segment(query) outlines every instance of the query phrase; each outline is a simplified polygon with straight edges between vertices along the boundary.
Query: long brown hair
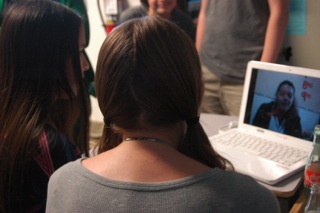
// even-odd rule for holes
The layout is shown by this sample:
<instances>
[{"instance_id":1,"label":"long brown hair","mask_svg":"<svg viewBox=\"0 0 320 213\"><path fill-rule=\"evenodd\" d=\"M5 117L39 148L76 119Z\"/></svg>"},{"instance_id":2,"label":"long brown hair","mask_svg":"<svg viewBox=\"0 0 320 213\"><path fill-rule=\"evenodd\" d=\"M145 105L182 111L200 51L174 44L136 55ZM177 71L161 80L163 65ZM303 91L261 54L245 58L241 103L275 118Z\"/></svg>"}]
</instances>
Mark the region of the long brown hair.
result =
<instances>
[{"instance_id":1,"label":"long brown hair","mask_svg":"<svg viewBox=\"0 0 320 213\"><path fill-rule=\"evenodd\" d=\"M0 39L0 171L0 202L1 210L8 212L13 205L19 206L24 182L23 178L33 152L38 149L38 139L45 126L49 125L66 135L71 135L65 127L73 124L65 123L78 115L73 114L81 101L81 113L84 113L83 129L88 129L88 109L81 71L79 55L79 34L82 21L80 17L69 9L55 2L44 0L26 0L15 3L9 8L4 17ZM79 88L78 99L73 93L67 75L67 61L72 61L74 79ZM61 92L68 95L66 106L58 109L62 112L56 112L58 102L62 101L60 97ZM87 152L88 132L82 130L81 135L84 139L81 147L83 152ZM66 117L56 118L57 114Z\"/></svg>"},{"instance_id":2,"label":"long brown hair","mask_svg":"<svg viewBox=\"0 0 320 213\"><path fill-rule=\"evenodd\" d=\"M129 21L121 25L108 35L100 50L97 66L96 77L96 87L98 102L106 124L102 139L98 147L98 153L111 149L121 143L122 139L121 134L115 131L112 127L114 125L122 129L132 130L141 128L142 125L159 126L171 125L183 121L190 121L198 117L198 111L202 96L202 79L200 61L194 45L188 36L174 24L161 18L151 16ZM214 151L200 123L196 121L194 125L188 125L187 132L184 140L177 146L180 152L211 167L226 168L226 161Z\"/></svg>"}]
</instances>

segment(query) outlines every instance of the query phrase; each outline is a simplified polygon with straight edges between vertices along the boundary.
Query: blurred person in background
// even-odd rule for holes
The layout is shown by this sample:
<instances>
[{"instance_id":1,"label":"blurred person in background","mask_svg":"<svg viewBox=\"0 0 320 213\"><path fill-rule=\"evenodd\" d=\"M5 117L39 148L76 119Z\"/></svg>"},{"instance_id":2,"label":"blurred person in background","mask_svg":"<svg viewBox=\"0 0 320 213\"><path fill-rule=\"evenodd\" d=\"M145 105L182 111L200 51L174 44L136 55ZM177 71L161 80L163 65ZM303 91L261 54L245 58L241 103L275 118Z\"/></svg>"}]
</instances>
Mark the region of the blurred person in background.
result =
<instances>
[{"instance_id":1,"label":"blurred person in background","mask_svg":"<svg viewBox=\"0 0 320 213\"><path fill-rule=\"evenodd\" d=\"M169 0L165 1L161 0L140 0L141 5L132 7L125 10L120 14L119 23L120 24L124 22L133 18L137 18L147 16L158 16L165 19L169 20L176 24L189 35L189 36L193 41L195 38L195 26L191 17L184 10L186 10L186 3L181 0Z\"/></svg>"}]
</instances>

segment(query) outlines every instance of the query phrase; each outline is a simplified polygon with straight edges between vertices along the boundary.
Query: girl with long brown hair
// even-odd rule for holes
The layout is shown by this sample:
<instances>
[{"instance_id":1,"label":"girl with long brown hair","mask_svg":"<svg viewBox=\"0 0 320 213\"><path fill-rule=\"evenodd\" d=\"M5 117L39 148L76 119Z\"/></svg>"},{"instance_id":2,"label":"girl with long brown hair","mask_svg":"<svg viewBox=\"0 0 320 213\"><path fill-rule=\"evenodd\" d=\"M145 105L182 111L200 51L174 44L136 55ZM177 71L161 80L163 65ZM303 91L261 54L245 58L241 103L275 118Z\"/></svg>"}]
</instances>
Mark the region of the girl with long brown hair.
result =
<instances>
[{"instance_id":1,"label":"girl with long brown hair","mask_svg":"<svg viewBox=\"0 0 320 213\"><path fill-rule=\"evenodd\" d=\"M0 171L0 212L44 212L46 203L47 185L49 178L54 171L62 165L79 157L88 150L88 109L83 82L83 73L88 67L88 63L84 57L83 50L85 43L84 29L81 18L71 10L55 2L43 0L16 1L8 10L4 16L0 37ZM80 113L84 113L80 137L84 139L78 150L73 144L73 128Z\"/></svg>"}]
</instances>

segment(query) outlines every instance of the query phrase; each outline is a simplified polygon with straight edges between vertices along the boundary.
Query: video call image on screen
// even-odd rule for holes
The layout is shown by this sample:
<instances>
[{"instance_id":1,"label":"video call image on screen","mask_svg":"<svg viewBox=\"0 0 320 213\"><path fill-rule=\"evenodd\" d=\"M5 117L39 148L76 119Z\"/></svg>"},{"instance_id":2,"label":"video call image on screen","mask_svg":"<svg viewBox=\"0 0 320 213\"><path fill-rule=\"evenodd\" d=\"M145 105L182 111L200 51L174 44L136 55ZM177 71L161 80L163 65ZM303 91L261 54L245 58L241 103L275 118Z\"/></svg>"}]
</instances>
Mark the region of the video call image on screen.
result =
<instances>
[{"instance_id":1,"label":"video call image on screen","mask_svg":"<svg viewBox=\"0 0 320 213\"><path fill-rule=\"evenodd\" d=\"M254 125L263 128L311 141L313 137L312 135L314 127L320 120L320 95L317 94L320 89L320 78L276 72L272 72L264 70L259 70L255 69L252 73L250 86L248 94L247 107L245 117L245 123ZM275 116L277 113L283 116Z\"/></svg>"}]
</instances>

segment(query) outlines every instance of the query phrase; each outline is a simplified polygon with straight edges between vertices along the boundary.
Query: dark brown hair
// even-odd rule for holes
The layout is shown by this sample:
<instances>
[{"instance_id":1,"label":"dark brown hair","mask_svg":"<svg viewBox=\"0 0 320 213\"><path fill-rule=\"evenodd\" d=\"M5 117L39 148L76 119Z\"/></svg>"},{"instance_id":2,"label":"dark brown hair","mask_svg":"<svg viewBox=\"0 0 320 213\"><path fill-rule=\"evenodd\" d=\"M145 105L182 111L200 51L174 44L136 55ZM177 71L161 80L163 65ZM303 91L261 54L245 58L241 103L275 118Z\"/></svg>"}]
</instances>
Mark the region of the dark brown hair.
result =
<instances>
[{"instance_id":1,"label":"dark brown hair","mask_svg":"<svg viewBox=\"0 0 320 213\"><path fill-rule=\"evenodd\" d=\"M87 153L88 135L88 113L88 107L85 100L86 96L81 71L79 55L79 34L82 21L78 15L66 7L52 1L40 0L25 0L14 3L5 14L0 35L0 171L0 211L10 212L9 205L18 207L21 200L21 193L24 183L22 178L26 169L25 167L31 159L32 154L38 147L38 139L45 126L49 125L66 135L72 135L66 127L73 124L67 122L78 116L73 113L84 113L83 130L80 135L83 139L82 151ZM72 61L74 79L79 88L78 96L80 100L73 94L67 75L67 62ZM57 105L61 105L64 101L60 99L61 92L68 95L68 100L64 106L60 108L61 112L57 112ZM74 110L79 108L79 102L81 102L81 112Z\"/></svg>"},{"instance_id":2,"label":"dark brown hair","mask_svg":"<svg viewBox=\"0 0 320 213\"><path fill-rule=\"evenodd\" d=\"M121 143L123 137L113 128L113 124L122 129L133 130L138 129L145 125L156 127L169 125L184 121L189 121L198 117L198 111L202 96L202 81L200 61L194 45L188 36L174 24L161 18L151 16L129 21L121 25L108 35L101 48L98 59L96 77L96 87L98 102L106 123L105 129L99 147L98 153L111 149ZM200 123L193 125L188 125L187 132L184 140L177 146L180 152L211 167L226 168L226 161L214 151Z\"/></svg>"}]
</instances>

